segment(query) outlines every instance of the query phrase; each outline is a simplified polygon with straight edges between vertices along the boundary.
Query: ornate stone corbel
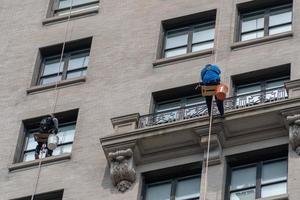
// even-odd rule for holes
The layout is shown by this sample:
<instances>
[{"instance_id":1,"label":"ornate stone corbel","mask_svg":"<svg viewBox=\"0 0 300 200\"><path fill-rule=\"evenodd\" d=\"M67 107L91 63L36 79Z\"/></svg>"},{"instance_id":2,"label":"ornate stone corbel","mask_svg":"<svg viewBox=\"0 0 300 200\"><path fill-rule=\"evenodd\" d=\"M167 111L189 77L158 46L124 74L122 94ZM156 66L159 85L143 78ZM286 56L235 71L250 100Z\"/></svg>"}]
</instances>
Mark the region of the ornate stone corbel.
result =
<instances>
[{"instance_id":1,"label":"ornate stone corbel","mask_svg":"<svg viewBox=\"0 0 300 200\"><path fill-rule=\"evenodd\" d=\"M119 150L115 152L112 152L108 154L108 158L110 163L110 173L113 184L120 192L124 192L130 188L131 186L135 181L136 177L136 173L134 168L133 153L132 149L128 148L130 149L123 150Z\"/></svg>"},{"instance_id":2,"label":"ornate stone corbel","mask_svg":"<svg viewBox=\"0 0 300 200\"><path fill-rule=\"evenodd\" d=\"M210 165L214 165L222 163L221 162L222 147L217 134L213 134L211 135L210 144L210 148L208 164ZM207 157L208 136L209 135L207 135L200 137L200 145L204 152L204 161L206 161Z\"/></svg>"},{"instance_id":3,"label":"ornate stone corbel","mask_svg":"<svg viewBox=\"0 0 300 200\"><path fill-rule=\"evenodd\" d=\"M297 115L287 116L287 121L289 124L289 141L291 145L293 150L299 155L300 155L300 114L295 114Z\"/></svg>"}]
</instances>

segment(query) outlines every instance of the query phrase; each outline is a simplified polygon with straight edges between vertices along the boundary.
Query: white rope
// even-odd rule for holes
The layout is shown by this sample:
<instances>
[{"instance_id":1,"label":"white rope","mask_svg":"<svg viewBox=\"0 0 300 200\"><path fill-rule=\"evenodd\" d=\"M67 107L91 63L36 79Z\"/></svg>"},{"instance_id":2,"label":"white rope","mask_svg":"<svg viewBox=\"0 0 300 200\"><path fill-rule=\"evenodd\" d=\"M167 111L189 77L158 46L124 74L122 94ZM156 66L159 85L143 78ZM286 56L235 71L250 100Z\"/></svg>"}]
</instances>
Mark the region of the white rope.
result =
<instances>
[{"instance_id":1,"label":"white rope","mask_svg":"<svg viewBox=\"0 0 300 200\"><path fill-rule=\"evenodd\" d=\"M51 114L54 114L56 107L58 99L59 90L58 89L58 85L59 79L58 79L60 72L61 67L64 53L67 37L68 34L70 21L71 17L71 13L73 5L73 0L71 0L71 4L69 10L68 18L66 23L67 23L64 36L64 40L63 43L60 57L59 68L55 85L55 97L52 109L51 110ZM41 172L42 162L43 158L40 158L39 160L38 171L36 180L35 184L31 198L31 200L34 200L34 197L36 193ZM44 148L42 148L42 156L43 154ZM45 158L47 153L48 152L45 152Z\"/></svg>"},{"instance_id":2,"label":"white rope","mask_svg":"<svg viewBox=\"0 0 300 200\"><path fill-rule=\"evenodd\" d=\"M212 95L211 105L210 116L209 123L209 127L208 142L206 156L205 170L204 177L204 186L203 199L201 200L206 200L207 190L207 184L208 180L207 182L208 176L208 168L210 152L210 146L211 134L212 126L213 110L213 98L214 98Z\"/></svg>"}]
</instances>

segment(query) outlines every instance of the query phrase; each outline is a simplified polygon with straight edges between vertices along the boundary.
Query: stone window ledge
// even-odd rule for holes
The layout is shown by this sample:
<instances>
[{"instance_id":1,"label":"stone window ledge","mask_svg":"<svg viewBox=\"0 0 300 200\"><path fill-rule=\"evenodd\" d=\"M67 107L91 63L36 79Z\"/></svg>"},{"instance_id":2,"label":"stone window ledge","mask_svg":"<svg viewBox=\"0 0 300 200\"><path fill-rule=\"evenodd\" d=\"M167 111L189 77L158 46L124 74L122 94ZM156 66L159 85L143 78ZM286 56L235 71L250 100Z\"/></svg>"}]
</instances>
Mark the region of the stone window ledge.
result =
<instances>
[{"instance_id":1,"label":"stone window ledge","mask_svg":"<svg viewBox=\"0 0 300 200\"><path fill-rule=\"evenodd\" d=\"M8 169L11 172L16 170L27 169L33 167L35 167L39 165L40 160L34 160L32 161L23 162L19 163L15 163L9 166ZM41 164L45 164L52 163L65 160L70 160L71 158L71 153L67 153L69 154L64 154L56 156L48 157L41 160Z\"/></svg>"},{"instance_id":2,"label":"stone window ledge","mask_svg":"<svg viewBox=\"0 0 300 200\"><path fill-rule=\"evenodd\" d=\"M158 67L173 63L178 62L176 61L181 61L197 57L205 57L210 55L213 54L213 48L205 50L202 51L189 53L182 55L172 57L168 58L162 58L157 60L153 62L153 66L155 67Z\"/></svg>"},{"instance_id":3,"label":"stone window ledge","mask_svg":"<svg viewBox=\"0 0 300 200\"><path fill-rule=\"evenodd\" d=\"M80 11L73 13L71 13L70 18L71 19L77 18L84 17L97 14L99 11L99 5L92 8ZM68 15L65 15L61 16L55 16L44 19L42 22L43 25L49 25L62 22L67 21L68 17Z\"/></svg>"},{"instance_id":4,"label":"stone window ledge","mask_svg":"<svg viewBox=\"0 0 300 200\"><path fill-rule=\"evenodd\" d=\"M277 40L289 38L293 36L293 32L291 31L288 32L279 34L278 34L270 36L266 36L258 39L249 40L249 41L236 42L230 46L232 50L236 50L240 49L254 46L269 42L277 41Z\"/></svg>"},{"instance_id":5,"label":"stone window ledge","mask_svg":"<svg viewBox=\"0 0 300 200\"><path fill-rule=\"evenodd\" d=\"M32 94L48 90L52 90L56 88L56 83L50 83L52 84L40 85L34 86L29 88L26 90L27 94ZM76 78L59 81L57 84L57 87L60 88L64 86L68 86L76 84L80 84L81 83L86 82L86 77L78 77L80 78Z\"/></svg>"},{"instance_id":6,"label":"stone window ledge","mask_svg":"<svg viewBox=\"0 0 300 200\"><path fill-rule=\"evenodd\" d=\"M289 199L288 194L282 194L284 195L278 195L264 198L260 198L256 200L288 200Z\"/></svg>"}]
</instances>

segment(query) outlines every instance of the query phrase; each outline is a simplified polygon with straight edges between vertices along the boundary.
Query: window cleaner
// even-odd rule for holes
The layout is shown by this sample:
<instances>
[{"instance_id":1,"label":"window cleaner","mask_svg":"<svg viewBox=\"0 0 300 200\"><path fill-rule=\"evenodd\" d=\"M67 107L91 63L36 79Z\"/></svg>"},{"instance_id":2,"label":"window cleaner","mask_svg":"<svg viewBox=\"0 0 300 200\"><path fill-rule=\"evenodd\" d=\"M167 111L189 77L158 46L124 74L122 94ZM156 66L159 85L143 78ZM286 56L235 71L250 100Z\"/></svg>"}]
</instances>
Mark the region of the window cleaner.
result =
<instances>
[{"instance_id":1,"label":"window cleaner","mask_svg":"<svg viewBox=\"0 0 300 200\"><path fill-rule=\"evenodd\" d=\"M224 107L223 102L226 96L228 89L226 85L220 83L220 77L221 71L217 65L209 64L207 64L201 71L201 78L202 82L200 81L201 88L202 94L205 98L209 116L210 116L212 111L211 110L212 106L213 96L215 96L217 106L221 117L225 116L224 115Z\"/></svg>"},{"instance_id":2,"label":"window cleaner","mask_svg":"<svg viewBox=\"0 0 300 200\"><path fill-rule=\"evenodd\" d=\"M47 151L46 153L46 157L52 156L53 150L57 147L58 139L57 135L56 135L58 132L58 120L53 115L49 115L41 120L39 129L38 133L35 133L34 136L35 141L37 141L38 145L36 146L35 153L35 159L39 159L40 152L43 146L44 144L45 146Z\"/></svg>"}]
</instances>

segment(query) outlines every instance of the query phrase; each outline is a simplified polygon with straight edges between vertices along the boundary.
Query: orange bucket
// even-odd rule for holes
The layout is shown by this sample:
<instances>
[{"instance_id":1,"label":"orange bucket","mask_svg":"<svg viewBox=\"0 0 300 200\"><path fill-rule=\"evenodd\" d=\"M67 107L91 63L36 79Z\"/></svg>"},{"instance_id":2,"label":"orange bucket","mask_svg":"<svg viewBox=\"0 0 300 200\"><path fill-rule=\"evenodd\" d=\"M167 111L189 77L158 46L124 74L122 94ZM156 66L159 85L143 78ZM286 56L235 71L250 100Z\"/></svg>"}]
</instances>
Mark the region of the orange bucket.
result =
<instances>
[{"instance_id":1,"label":"orange bucket","mask_svg":"<svg viewBox=\"0 0 300 200\"><path fill-rule=\"evenodd\" d=\"M228 87L224 84L219 84L216 89L216 97L218 100L222 100L222 101L226 98L226 94L228 91Z\"/></svg>"}]
</instances>

